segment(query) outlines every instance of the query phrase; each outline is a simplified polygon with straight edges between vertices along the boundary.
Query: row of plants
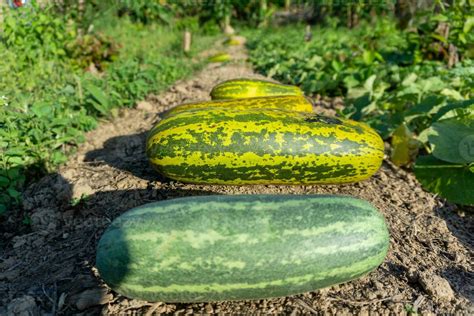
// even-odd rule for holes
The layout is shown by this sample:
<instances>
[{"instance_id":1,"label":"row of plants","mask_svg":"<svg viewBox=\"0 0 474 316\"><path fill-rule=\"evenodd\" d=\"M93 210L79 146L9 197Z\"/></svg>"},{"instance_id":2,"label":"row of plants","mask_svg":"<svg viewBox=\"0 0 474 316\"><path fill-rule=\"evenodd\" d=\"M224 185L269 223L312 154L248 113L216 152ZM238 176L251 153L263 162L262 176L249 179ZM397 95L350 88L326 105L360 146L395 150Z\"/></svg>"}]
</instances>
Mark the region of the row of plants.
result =
<instances>
[{"instance_id":1,"label":"row of plants","mask_svg":"<svg viewBox=\"0 0 474 316\"><path fill-rule=\"evenodd\" d=\"M135 0L110 0L106 1L98 0L93 0L85 1L81 4L75 0L66 0L59 2L55 2L56 9L62 13L73 16L86 27L105 12L111 13L119 17L128 16L132 21L144 24L180 25L183 20L198 21L202 31L211 31L213 32L232 20L236 22L254 26L263 25L271 18L272 13L284 7L284 0L275 1L259 0L226 0L204 1L175 1L163 0L157 1ZM193 23L185 27L193 28L196 24Z\"/></svg>"},{"instance_id":2,"label":"row of plants","mask_svg":"<svg viewBox=\"0 0 474 316\"><path fill-rule=\"evenodd\" d=\"M133 23L128 17L118 18L113 15L105 15L86 30L81 30L76 20L57 13L54 8L33 6L5 11L0 36L0 142L0 214L6 213L7 208L20 201L21 191L26 182L53 169L65 161L68 153L74 150L75 146L84 140L83 133L94 128L100 119L116 115L119 107L130 107L150 93L162 90L178 79L185 77L201 66L202 62L189 62L199 50L209 45L214 37L195 34L193 50L185 55L180 48L182 36L181 31L157 24L144 25L140 23Z\"/></svg>"},{"instance_id":3,"label":"row of plants","mask_svg":"<svg viewBox=\"0 0 474 316\"><path fill-rule=\"evenodd\" d=\"M345 106L340 115L367 122L392 144L391 159L395 164L413 168L418 179L425 188L454 202L462 204L474 204L474 196L468 192L474 185L474 63L472 59L474 48L473 15L472 10L461 11L456 7L442 13L421 19L418 25L410 30L399 30L394 20L386 19L372 23L364 22L354 29L327 27L317 27L311 31L312 38L309 42L303 27L263 30L257 33L249 33L250 60L259 72L284 82L301 86L308 95L345 96ZM442 51L456 50L456 56ZM440 32L440 25L451 32Z\"/></svg>"}]
</instances>

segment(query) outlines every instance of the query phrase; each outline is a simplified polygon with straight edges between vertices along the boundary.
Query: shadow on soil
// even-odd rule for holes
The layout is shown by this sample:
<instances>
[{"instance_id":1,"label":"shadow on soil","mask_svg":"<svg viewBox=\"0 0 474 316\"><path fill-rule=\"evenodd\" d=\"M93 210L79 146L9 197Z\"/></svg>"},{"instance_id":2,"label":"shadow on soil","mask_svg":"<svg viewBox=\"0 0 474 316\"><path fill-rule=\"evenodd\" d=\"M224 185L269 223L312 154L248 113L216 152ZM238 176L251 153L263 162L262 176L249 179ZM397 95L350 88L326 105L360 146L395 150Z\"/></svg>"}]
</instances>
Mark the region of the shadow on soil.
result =
<instances>
[{"instance_id":1,"label":"shadow on soil","mask_svg":"<svg viewBox=\"0 0 474 316\"><path fill-rule=\"evenodd\" d=\"M474 250L474 213L470 212L466 212L464 216L461 216L456 207L441 207L434 210L436 215L444 219L448 228L463 244L467 249Z\"/></svg>"},{"instance_id":2,"label":"shadow on soil","mask_svg":"<svg viewBox=\"0 0 474 316\"><path fill-rule=\"evenodd\" d=\"M436 215L444 219L448 228L455 237L468 249L472 252L474 249L474 216L473 209L466 207L466 211L462 217L456 207L448 207L435 208ZM459 266L454 265L441 272L441 275L448 280L452 288L458 293L466 298L472 303L474 303L474 293L472 289L474 285L474 273ZM451 260L456 261L455 257L451 258Z\"/></svg>"},{"instance_id":3,"label":"shadow on soil","mask_svg":"<svg viewBox=\"0 0 474 316\"><path fill-rule=\"evenodd\" d=\"M32 198L25 201L28 209L23 212L32 218L30 233L12 238L6 242L5 252L1 258L12 263L0 266L0 274L10 270L7 293L0 301L0 305L10 303L13 299L27 295L34 297L43 311L64 314L74 313L80 310L94 311L97 304L92 303L107 300L110 296L104 288L101 279L95 274L96 250L99 239L112 220L131 208L151 202L188 196L210 195L217 193L200 190L185 190L177 188L122 190L99 192L78 201L71 200L71 184L59 174L50 174L33 186ZM61 311L55 310L61 293L66 295L65 303ZM114 275L114 281L119 283L121 275Z\"/></svg>"},{"instance_id":4,"label":"shadow on soil","mask_svg":"<svg viewBox=\"0 0 474 316\"><path fill-rule=\"evenodd\" d=\"M453 266L448 268L441 272L441 276L447 279L451 286L454 291L467 299L472 303L474 303L474 293L472 289L474 285L474 271L469 271L459 266Z\"/></svg>"},{"instance_id":5,"label":"shadow on soil","mask_svg":"<svg viewBox=\"0 0 474 316\"><path fill-rule=\"evenodd\" d=\"M149 163L145 153L145 147L147 132L141 132L141 133L119 136L111 138L105 142L103 148L98 149L88 152L85 157L85 161L90 162L105 163L115 168L129 172L133 175L149 181L169 182L170 180L160 175L154 170Z\"/></svg>"}]
</instances>

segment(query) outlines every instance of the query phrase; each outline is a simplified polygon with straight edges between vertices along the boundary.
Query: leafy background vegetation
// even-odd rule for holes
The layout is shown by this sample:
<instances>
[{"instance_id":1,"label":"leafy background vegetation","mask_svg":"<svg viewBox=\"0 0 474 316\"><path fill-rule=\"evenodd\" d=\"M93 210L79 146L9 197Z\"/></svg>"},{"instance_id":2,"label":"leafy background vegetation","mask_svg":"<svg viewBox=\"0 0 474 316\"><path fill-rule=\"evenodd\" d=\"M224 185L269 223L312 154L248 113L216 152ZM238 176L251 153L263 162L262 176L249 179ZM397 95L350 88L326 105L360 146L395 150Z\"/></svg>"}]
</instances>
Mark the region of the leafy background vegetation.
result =
<instances>
[{"instance_id":1,"label":"leafy background vegetation","mask_svg":"<svg viewBox=\"0 0 474 316\"><path fill-rule=\"evenodd\" d=\"M79 18L75 0L70 6L61 7L62 12L53 6L41 8L37 4L16 10L5 10L0 41L0 128L0 214L5 212L7 208L19 202L24 183L51 171L66 160L67 153L73 151L76 145L84 140L83 134L95 127L100 119L116 115L118 107L130 107L150 93L162 90L178 79L190 74L203 64L190 62L193 56L212 42L216 34L211 32L195 34L193 50L187 56L181 51L182 27L197 28L197 23L190 19L181 20L178 25L170 19L167 23L144 23L149 21L136 21L136 15L117 11L130 8L125 5L99 7L92 2L84 11L91 11L94 16L94 24L84 23L85 18Z\"/></svg>"},{"instance_id":2,"label":"leafy background vegetation","mask_svg":"<svg viewBox=\"0 0 474 316\"><path fill-rule=\"evenodd\" d=\"M440 7L438 3L414 17L410 28L400 28L394 15L381 19L375 17L361 21L349 28L339 20L327 19L325 23L312 28L310 41L303 26L261 30L260 32L248 32L251 61L259 72L284 82L301 86L308 95L345 96L345 107L340 114L358 120L366 122L378 130L381 135L392 143L391 158L395 164L413 168L418 179L424 187L454 202L465 204L474 204L474 196L471 189L474 185L474 63L471 58L474 53L474 12L468 3Z\"/></svg>"},{"instance_id":3,"label":"leafy background vegetation","mask_svg":"<svg viewBox=\"0 0 474 316\"><path fill-rule=\"evenodd\" d=\"M96 126L99 120L115 116L119 107L130 107L150 93L162 90L176 80L190 74L203 64L190 62L197 52L211 45L221 31L232 32L233 28L243 30L249 40L250 61L257 71L286 83L300 85L308 95L344 96L346 106L339 114L366 122L378 130L384 138L392 144L391 159L397 165L412 168L424 187L457 203L474 204L474 197L469 191L474 181L473 97L474 89L474 9L468 2L428 1L418 8L408 1L388 1L369 6L366 2L267 0L163 1L126 0L92 1L65 0L60 2L53 1L41 7L35 4L15 10L5 9L0 27L0 203L0 214L20 202L21 191L26 183L52 170L65 161L68 154L84 139L83 134ZM184 54L180 49L183 30L193 31L193 48L191 54Z\"/></svg>"}]
</instances>

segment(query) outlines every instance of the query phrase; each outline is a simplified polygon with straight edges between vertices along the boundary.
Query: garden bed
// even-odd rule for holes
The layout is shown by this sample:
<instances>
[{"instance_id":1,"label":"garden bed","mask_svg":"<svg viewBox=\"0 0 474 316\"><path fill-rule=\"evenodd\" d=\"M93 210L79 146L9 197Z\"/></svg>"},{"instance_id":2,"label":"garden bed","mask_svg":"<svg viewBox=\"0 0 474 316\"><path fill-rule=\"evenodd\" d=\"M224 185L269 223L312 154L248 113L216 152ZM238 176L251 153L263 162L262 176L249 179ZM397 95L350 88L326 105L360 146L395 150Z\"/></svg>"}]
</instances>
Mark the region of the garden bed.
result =
<instances>
[{"instance_id":1,"label":"garden bed","mask_svg":"<svg viewBox=\"0 0 474 316\"><path fill-rule=\"evenodd\" d=\"M236 62L222 65L211 64L193 78L177 83L161 95L152 95L132 109L123 109L114 120L102 124L95 130L86 134L86 141L57 173L47 175L28 187L24 195L24 215L31 219L30 229L20 232L15 229L3 233L2 239L8 241L0 263L1 314L21 310L50 312L60 314L85 313L122 314L162 312L196 313L281 313L290 314L327 312L332 314L377 312L383 314L421 311L435 313L472 312L472 254L474 225L472 215L464 214L454 205L439 199L423 190L413 175L385 160L379 172L367 181L353 184L324 186L280 186L266 185L244 186L195 185L176 182L161 178L148 164L144 151L146 133L159 118L160 113L182 102L209 99L208 93L217 82L236 77L259 77L242 60L246 55L238 48L233 48L232 55L241 57ZM192 304L175 304L151 303L128 299L112 291L103 284L94 266L96 245L102 233L112 220L130 208L149 202L185 196L216 194L244 194L268 193L279 194L345 194L363 198L374 204L385 216L391 234L389 254L382 265L364 278L326 289L291 297L263 300ZM333 102L317 101L316 111L332 112ZM19 217L12 214L5 223L17 227Z\"/></svg>"}]
</instances>

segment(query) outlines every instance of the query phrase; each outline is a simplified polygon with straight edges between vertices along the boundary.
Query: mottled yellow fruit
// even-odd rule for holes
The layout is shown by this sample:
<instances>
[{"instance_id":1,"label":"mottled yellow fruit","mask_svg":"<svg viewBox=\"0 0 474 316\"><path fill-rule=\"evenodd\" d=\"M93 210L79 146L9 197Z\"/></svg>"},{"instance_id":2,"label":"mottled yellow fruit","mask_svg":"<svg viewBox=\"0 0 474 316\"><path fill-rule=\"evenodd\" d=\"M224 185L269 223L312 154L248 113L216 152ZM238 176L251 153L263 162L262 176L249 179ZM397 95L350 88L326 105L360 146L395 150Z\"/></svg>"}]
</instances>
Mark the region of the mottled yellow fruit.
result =
<instances>
[{"instance_id":1,"label":"mottled yellow fruit","mask_svg":"<svg viewBox=\"0 0 474 316\"><path fill-rule=\"evenodd\" d=\"M384 153L383 141L375 131L365 124L341 118L333 118L311 113L266 109L233 110L228 108L207 108L201 110L185 111L169 117L158 123L150 132L147 142L147 154L152 165L162 174L172 179L193 183L226 184L238 185L245 184L323 184L355 182L366 179L375 173L381 165Z\"/></svg>"},{"instance_id":2,"label":"mottled yellow fruit","mask_svg":"<svg viewBox=\"0 0 474 316\"><path fill-rule=\"evenodd\" d=\"M173 108L164 114L163 117L168 117L185 111L196 110L207 108L215 108L219 107L224 108L228 108L234 110L265 109L279 109L298 112L313 112L312 102L309 99L302 96L278 96L274 97L260 97L243 99L229 100L217 100L197 102L182 104Z\"/></svg>"},{"instance_id":3,"label":"mottled yellow fruit","mask_svg":"<svg viewBox=\"0 0 474 316\"><path fill-rule=\"evenodd\" d=\"M210 57L209 60L210 62L214 62L215 63L228 61L232 58L231 57L229 54L225 53L219 53Z\"/></svg>"},{"instance_id":4,"label":"mottled yellow fruit","mask_svg":"<svg viewBox=\"0 0 474 316\"><path fill-rule=\"evenodd\" d=\"M287 85L263 80L239 78L226 81L220 83L213 88L210 94L212 99L216 100L229 99L236 99L271 96L285 96L292 95L301 96L305 93L297 86Z\"/></svg>"}]
</instances>

